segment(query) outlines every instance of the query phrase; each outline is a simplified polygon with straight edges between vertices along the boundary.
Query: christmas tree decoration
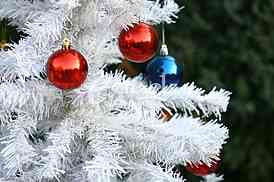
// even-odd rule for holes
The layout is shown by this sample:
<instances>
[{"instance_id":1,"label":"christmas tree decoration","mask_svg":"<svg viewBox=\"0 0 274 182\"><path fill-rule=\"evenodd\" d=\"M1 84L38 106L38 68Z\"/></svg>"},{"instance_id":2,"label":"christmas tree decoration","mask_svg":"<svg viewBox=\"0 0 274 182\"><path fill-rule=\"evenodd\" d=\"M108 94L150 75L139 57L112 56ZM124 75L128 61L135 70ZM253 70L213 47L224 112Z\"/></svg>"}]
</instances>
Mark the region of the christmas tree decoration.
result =
<instances>
[{"instance_id":1,"label":"christmas tree decoration","mask_svg":"<svg viewBox=\"0 0 274 182\"><path fill-rule=\"evenodd\" d=\"M65 90L74 89L80 87L85 80L87 76L88 70L88 65L86 60L82 54L75 50L70 48L70 44L68 39L65 39L63 49L59 50L51 55L47 63L47 72L48 80L55 86L60 89Z\"/></svg>"},{"instance_id":2,"label":"christmas tree decoration","mask_svg":"<svg viewBox=\"0 0 274 182\"><path fill-rule=\"evenodd\" d=\"M156 54L158 47L158 34L155 28L151 25L145 24L147 23L140 23L135 25L127 30L122 30L119 37L119 48L124 57L129 60L133 62L139 63L143 63L149 61Z\"/></svg>"},{"instance_id":3,"label":"christmas tree decoration","mask_svg":"<svg viewBox=\"0 0 274 182\"><path fill-rule=\"evenodd\" d=\"M174 58L170 56L158 56L152 60L147 66L146 71L146 78L150 83L154 84L156 83L161 85L162 87L172 85L176 85L178 86L182 84L183 69L182 66L178 65L176 62L175 58Z\"/></svg>"},{"instance_id":4,"label":"christmas tree decoration","mask_svg":"<svg viewBox=\"0 0 274 182\"><path fill-rule=\"evenodd\" d=\"M165 35L164 26L163 24L162 34L163 44L160 52L160 56L155 57L155 58L148 63L146 70L146 79L152 84L159 84L163 87L171 85L181 86L182 82L183 73L183 69L182 65L177 64L175 58L171 56L168 55L168 49L166 44L165 43Z\"/></svg>"},{"instance_id":5,"label":"christmas tree decoration","mask_svg":"<svg viewBox=\"0 0 274 182\"><path fill-rule=\"evenodd\" d=\"M208 92L194 84L185 84L180 87L173 87L162 89L148 85L142 76L131 78L116 68L121 61L121 55L114 35L121 31L121 27L129 26L141 19L156 25L162 22L173 23L177 14L182 8L173 0L156 1L148 0L83 0L79 1L71 0L53 1L39 0L10 0L6 1L0 0L0 17L8 16L12 25L16 24L27 36L17 42L3 39L12 44L12 51L0 51L0 166L0 181L19 182L51 182L55 181L82 182L86 181L101 182L185 182L183 171L177 174L173 165L208 161L212 156L216 156L228 138L228 129L221 123L222 113L227 112L230 96L230 91L215 88ZM158 46L158 36L153 26L143 23L138 23L127 31L121 33L122 50L126 49L124 62L120 68L125 69L132 76L145 72L147 62L155 53ZM168 56L167 48L163 44L159 61L151 72L152 77L162 77L165 84L178 83L181 72L173 57ZM51 54L52 49L59 46L62 35L71 39L85 54L71 48L69 41L65 38L63 48ZM46 73L47 79L40 79L40 72ZM89 69L87 60L92 60L92 65ZM86 82L82 88L71 90L79 87ZM210 120L207 124L201 121ZM86 79L89 74L90 79Z\"/></svg>"},{"instance_id":6,"label":"christmas tree decoration","mask_svg":"<svg viewBox=\"0 0 274 182\"><path fill-rule=\"evenodd\" d=\"M215 173L220 166L221 162L221 160L217 160L213 159L210 165L208 165L202 162L198 164L189 164L186 166L186 170L194 175L199 176L204 176L208 175L212 173Z\"/></svg>"},{"instance_id":7,"label":"christmas tree decoration","mask_svg":"<svg viewBox=\"0 0 274 182\"><path fill-rule=\"evenodd\" d=\"M9 49L8 40L10 36L9 34L8 25L8 21L4 19L5 20L0 21L0 51L2 50L7 51Z\"/></svg>"},{"instance_id":8,"label":"christmas tree decoration","mask_svg":"<svg viewBox=\"0 0 274 182\"><path fill-rule=\"evenodd\" d=\"M118 69L123 71L128 77L134 77L142 73L144 73L146 67L146 63L136 63L129 61L125 59L124 59L120 65L119 65Z\"/></svg>"},{"instance_id":9,"label":"christmas tree decoration","mask_svg":"<svg viewBox=\"0 0 274 182\"><path fill-rule=\"evenodd\" d=\"M0 20L0 51L6 51L11 50L11 48L10 44L18 43L20 39L21 39L27 36L24 32L22 32L17 29L18 27L13 25L10 23L11 19L5 19L5 18Z\"/></svg>"},{"instance_id":10,"label":"christmas tree decoration","mask_svg":"<svg viewBox=\"0 0 274 182\"><path fill-rule=\"evenodd\" d=\"M0 40L0 52L2 50L7 51L9 48L9 44L4 40Z\"/></svg>"},{"instance_id":11,"label":"christmas tree decoration","mask_svg":"<svg viewBox=\"0 0 274 182\"><path fill-rule=\"evenodd\" d=\"M172 109L167 109L163 108L163 110L162 108L159 114L159 119L164 120L162 121L167 122L171 120L174 115L173 112L175 111Z\"/></svg>"}]
</instances>

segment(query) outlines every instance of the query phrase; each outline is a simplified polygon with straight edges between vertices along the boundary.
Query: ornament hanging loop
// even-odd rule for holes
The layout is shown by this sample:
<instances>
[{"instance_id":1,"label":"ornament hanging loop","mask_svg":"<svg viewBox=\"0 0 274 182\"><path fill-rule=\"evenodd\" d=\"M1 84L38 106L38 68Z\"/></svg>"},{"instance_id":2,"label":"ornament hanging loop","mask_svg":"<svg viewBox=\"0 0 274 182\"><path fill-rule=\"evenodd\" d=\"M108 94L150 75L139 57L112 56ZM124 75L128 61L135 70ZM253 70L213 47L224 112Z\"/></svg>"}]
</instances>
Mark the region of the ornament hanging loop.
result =
<instances>
[{"instance_id":1,"label":"ornament hanging loop","mask_svg":"<svg viewBox=\"0 0 274 182\"><path fill-rule=\"evenodd\" d=\"M162 56L167 56L168 54L168 48L166 44L162 44L160 52L161 57Z\"/></svg>"},{"instance_id":2,"label":"ornament hanging loop","mask_svg":"<svg viewBox=\"0 0 274 182\"><path fill-rule=\"evenodd\" d=\"M71 46L72 37L71 37L69 32L72 30L72 22L69 20L67 20L64 25L65 29L62 31L64 31L63 34L64 32L63 47L62 45L63 50L68 50L72 47ZM70 13L71 17L73 17L73 10L71 10Z\"/></svg>"},{"instance_id":3,"label":"ornament hanging loop","mask_svg":"<svg viewBox=\"0 0 274 182\"><path fill-rule=\"evenodd\" d=\"M68 38L64 38L63 43L63 49L65 50L69 50L71 47L71 42Z\"/></svg>"},{"instance_id":4,"label":"ornament hanging loop","mask_svg":"<svg viewBox=\"0 0 274 182\"><path fill-rule=\"evenodd\" d=\"M168 48L166 43L165 32L165 24L166 23L162 22L162 43L160 51L160 55L163 56L167 56L168 54Z\"/></svg>"}]
</instances>

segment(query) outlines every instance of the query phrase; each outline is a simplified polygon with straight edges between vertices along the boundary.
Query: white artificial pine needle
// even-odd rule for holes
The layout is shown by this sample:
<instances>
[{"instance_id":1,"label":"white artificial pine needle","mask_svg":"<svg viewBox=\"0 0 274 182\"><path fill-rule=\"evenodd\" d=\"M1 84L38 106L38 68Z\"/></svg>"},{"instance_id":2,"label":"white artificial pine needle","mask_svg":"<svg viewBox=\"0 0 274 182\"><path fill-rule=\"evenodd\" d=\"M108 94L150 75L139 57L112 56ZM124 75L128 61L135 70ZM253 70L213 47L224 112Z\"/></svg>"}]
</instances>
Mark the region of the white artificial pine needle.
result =
<instances>
[{"instance_id":1,"label":"white artificial pine needle","mask_svg":"<svg viewBox=\"0 0 274 182\"><path fill-rule=\"evenodd\" d=\"M224 180L223 177L223 175L218 176L215 174L212 174L208 175L202 178L205 179L200 182L220 182Z\"/></svg>"}]
</instances>

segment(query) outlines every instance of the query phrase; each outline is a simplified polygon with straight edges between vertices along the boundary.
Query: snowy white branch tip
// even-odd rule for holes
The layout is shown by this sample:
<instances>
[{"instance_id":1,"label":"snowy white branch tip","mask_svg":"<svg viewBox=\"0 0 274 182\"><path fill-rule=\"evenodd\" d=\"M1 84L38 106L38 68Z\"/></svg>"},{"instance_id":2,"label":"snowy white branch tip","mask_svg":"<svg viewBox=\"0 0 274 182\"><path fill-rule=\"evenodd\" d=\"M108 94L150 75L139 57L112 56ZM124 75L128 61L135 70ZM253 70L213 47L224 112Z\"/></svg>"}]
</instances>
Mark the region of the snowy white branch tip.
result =
<instances>
[{"instance_id":1,"label":"snowy white branch tip","mask_svg":"<svg viewBox=\"0 0 274 182\"><path fill-rule=\"evenodd\" d=\"M212 175L208 175L202 178L204 179L200 182L220 182L224 180L223 175L218 176L215 174L210 174Z\"/></svg>"},{"instance_id":2,"label":"snowy white branch tip","mask_svg":"<svg viewBox=\"0 0 274 182\"><path fill-rule=\"evenodd\" d=\"M192 115L193 113L207 115L213 114L221 118L221 113L226 112L230 97L229 97L231 93L222 89L218 91L215 88L206 95L204 90L196 87L193 83L189 84L185 84L181 87L166 87L159 91L158 89L152 86L148 86L140 78L128 79L121 73L111 74L97 73L90 76L90 78L85 86L78 90L72 92L70 95L73 101L73 105L77 108L81 109L83 105L90 106L103 106L104 112L111 111L118 109L126 108L133 112L138 112L142 110L145 112L152 114L167 106L175 109L178 108L183 110Z\"/></svg>"},{"instance_id":3,"label":"snowy white branch tip","mask_svg":"<svg viewBox=\"0 0 274 182\"><path fill-rule=\"evenodd\" d=\"M128 149L130 152L138 156L136 160L139 158L155 161L164 161L169 164L177 164L198 163L202 161L207 164L210 164L212 159L217 159L223 144L225 144L228 137L228 129L220 124L213 122L203 123L198 119L189 118L185 117L186 118L175 118L167 123L160 123L149 121L142 123L140 127L135 126L132 130L125 127L120 129L125 136Z\"/></svg>"},{"instance_id":4,"label":"snowy white branch tip","mask_svg":"<svg viewBox=\"0 0 274 182\"><path fill-rule=\"evenodd\" d=\"M164 170L167 172L164 172L162 168L160 166L156 166L148 163L132 163L131 166L133 170L132 171L133 174L125 181L128 182L137 182L135 181L142 182L184 182L185 180L181 177L179 177L179 175L174 174L173 170L172 172L173 167L168 167Z\"/></svg>"}]
</instances>

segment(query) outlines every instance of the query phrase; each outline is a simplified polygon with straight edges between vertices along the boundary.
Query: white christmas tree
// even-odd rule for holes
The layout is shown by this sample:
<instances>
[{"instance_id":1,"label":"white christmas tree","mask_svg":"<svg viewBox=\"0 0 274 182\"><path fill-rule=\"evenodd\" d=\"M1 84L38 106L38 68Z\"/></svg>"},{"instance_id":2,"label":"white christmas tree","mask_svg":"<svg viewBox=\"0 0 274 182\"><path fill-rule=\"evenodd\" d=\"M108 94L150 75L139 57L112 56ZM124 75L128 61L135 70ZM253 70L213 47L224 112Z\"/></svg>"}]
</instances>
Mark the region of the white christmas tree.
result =
<instances>
[{"instance_id":1,"label":"white christmas tree","mask_svg":"<svg viewBox=\"0 0 274 182\"><path fill-rule=\"evenodd\" d=\"M230 92L220 89L213 89L208 93L192 84L185 84L180 87L166 87L160 90L152 86L148 86L140 77L132 79L127 78L121 73L105 73L103 69L105 64L119 63L121 56L117 44L117 38L122 29L141 21L150 24L173 23L181 8L172 0L165 0L163 5L158 1L141 0L0 0L0 18L9 18L11 22L28 35L17 44L11 44L11 50L0 52L0 182L35 182L39 181L82 182L88 181L95 182L175 182L184 181L183 174L178 175L172 172L174 165L180 164L184 165L201 162L210 165L213 159L217 159L224 143L228 137L228 129L220 124L221 114L227 110ZM48 59L53 52L59 49L65 36L72 40L72 46L86 57L89 67L88 78L80 88L68 91L63 91L57 88L41 77ZM158 113L163 109L180 109L185 114L177 114L168 123L159 118ZM211 175L203 179L211 181L220 181L222 177ZM203 120L213 116L217 118L207 122Z\"/></svg>"}]
</instances>

